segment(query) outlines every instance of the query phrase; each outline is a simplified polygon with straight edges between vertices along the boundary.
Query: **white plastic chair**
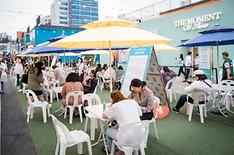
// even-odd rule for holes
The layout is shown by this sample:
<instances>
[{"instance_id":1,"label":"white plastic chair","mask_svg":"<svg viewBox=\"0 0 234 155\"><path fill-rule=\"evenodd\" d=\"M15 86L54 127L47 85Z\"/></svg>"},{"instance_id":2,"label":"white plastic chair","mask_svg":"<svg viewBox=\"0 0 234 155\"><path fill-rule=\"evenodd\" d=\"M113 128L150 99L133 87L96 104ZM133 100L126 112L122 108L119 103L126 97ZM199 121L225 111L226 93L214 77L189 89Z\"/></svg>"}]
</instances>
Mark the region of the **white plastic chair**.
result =
<instances>
[{"instance_id":1,"label":"white plastic chair","mask_svg":"<svg viewBox=\"0 0 234 155\"><path fill-rule=\"evenodd\" d=\"M201 123L204 123L204 117L207 117L207 109L206 105L207 99L207 95L205 93L201 92L195 92L197 93L193 93L192 92L193 96L197 96L195 97L194 98L194 102L193 104L188 102L188 95L187 98L187 111L188 119L190 122L192 118L193 108L194 106L198 106L199 108L200 119ZM200 98L203 97L205 103L203 104L199 104L199 100L198 99Z\"/></svg>"},{"instance_id":2,"label":"white plastic chair","mask_svg":"<svg viewBox=\"0 0 234 155\"><path fill-rule=\"evenodd\" d=\"M133 151L136 151L137 155L139 149L141 153L141 155L145 155L145 151L144 149L146 146L148 138L149 126L149 121L147 120L144 121L142 121L134 123L129 124L124 126L120 128L117 134L117 140L113 140L112 142L111 155L114 155L115 145L127 155L132 155Z\"/></svg>"},{"instance_id":3,"label":"white plastic chair","mask_svg":"<svg viewBox=\"0 0 234 155\"><path fill-rule=\"evenodd\" d=\"M172 102L173 98L172 100L173 96L172 89L172 85L173 79L172 79L168 81L165 87L165 90L167 94L167 98L168 97L170 102Z\"/></svg>"},{"instance_id":4,"label":"white plastic chair","mask_svg":"<svg viewBox=\"0 0 234 155\"><path fill-rule=\"evenodd\" d=\"M87 131L88 121L90 118L90 134L91 140L94 140L95 138L95 130L97 126L97 120L98 118L93 115L89 113L86 113L85 111L86 119L85 123L85 127L84 131L86 132ZM82 97L82 101L84 104L86 100L87 106L91 106L101 104L101 102L100 97L96 94L86 94Z\"/></svg>"},{"instance_id":5,"label":"white plastic chair","mask_svg":"<svg viewBox=\"0 0 234 155\"><path fill-rule=\"evenodd\" d=\"M231 104L234 108L234 96L233 98L234 92L234 81L228 80L224 80L219 83L222 85L226 85L224 86L230 87L230 90L232 87L232 93L231 91L227 93L225 99L225 103L228 111L229 110L231 113L232 111L230 109Z\"/></svg>"},{"instance_id":6,"label":"white plastic chair","mask_svg":"<svg viewBox=\"0 0 234 155\"><path fill-rule=\"evenodd\" d=\"M59 81L55 80L55 81L52 81L51 88L53 90L51 91L51 97L50 97L50 101L53 100L53 92L54 93L58 103L59 102L59 97L58 96L59 96L58 94L60 93L59 91L56 91L57 89L56 88L61 86L59 86ZM55 89L54 89L55 88Z\"/></svg>"},{"instance_id":7,"label":"white plastic chair","mask_svg":"<svg viewBox=\"0 0 234 155\"><path fill-rule=\"evenodd\" d=\"M48 112L48 116L50 116L50 107L48 106L48 102L44 101L39 101L35 93L31 90L26 90L25 93L26 93L28 105L27 110L27 123L29 123L29 119L31 118L31 119L33 118L34 108L41 108L42 110L43 118L43 122L46 123L47 121L47 115L46 111Z\"/></svg>"},{"instance_id":8,"label":"white plastic chair","mask_svg":"<svg viewBox=\"0 0 234 155\"><path fill-rule=\"evenodd\" d=\"M66 105L64 111L64 119L66 119L67 113L67 109L68 107L70 111L69 122L71 124L72 124L73 118L74 109L77 107L79 111L80 121L83 122L82 111L82 104L78 104L79 102L79 97L82 97L84 94L84 92L80 91L71 91L73 92L69 92L66 96ZM69 105L68 103L70 102L68 102L70 97L73 97L74 98L74 102L73 105Z\"/></svg>"},{"instance_id":9,"label":"white plastic chair","mask_svg":"<svg viewBox=\"0 0 234 155\"><path fill-rule=\"evenodd\" d=\"M57 142L55 153L55 155L65 155L66 153L66 149L67 147L71 147L75 145L77 145L78 150L78 154L82 154L82 143L86 142L88 146L88 151L89 155L92 155L92 151L91 144L90 140L89 135L84 132L80 130L76 130L70 131L68 129L64 124L57 120L55 116L51 115L53 124L54 124L55 130L56 130Z\"/></svg>"},{"instance_id":10,"label":"white plastic chair","mask_svg":"<svg viewBox=\"0 0 234 155\"><path fill-rule=\"evenodd\" d=\"M157 115L153 117L150 121L151 124L152 122L154 126L155 138L158 139L159 139L159 136L157 127L156 123ZM154 104L157 104L156 114L158 114L159 110L160 103L160 99L158 97L154 97Z\"/></svg>"}]
</instances>

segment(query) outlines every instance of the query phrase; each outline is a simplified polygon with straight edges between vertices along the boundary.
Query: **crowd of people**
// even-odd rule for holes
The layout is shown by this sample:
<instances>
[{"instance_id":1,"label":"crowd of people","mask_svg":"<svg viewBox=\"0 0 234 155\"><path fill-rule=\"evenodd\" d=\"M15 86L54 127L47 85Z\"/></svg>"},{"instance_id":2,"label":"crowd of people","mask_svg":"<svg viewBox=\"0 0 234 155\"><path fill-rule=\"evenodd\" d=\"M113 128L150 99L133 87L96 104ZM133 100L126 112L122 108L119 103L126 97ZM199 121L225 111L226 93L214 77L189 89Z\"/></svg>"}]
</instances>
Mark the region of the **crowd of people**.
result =
<instances>
[{"instance_id":1,"label":"crowd of people","mask_svg":"<svg viewBox=\"0 0 234 155\"><path fill-rule=\"evenodd\" d=\"M98 85L106 80L112 81L116 91L113 91L110 96L111 98L111 104L110 108L106 109L103 114L103 118L112 121L116 121L119 128L127 124L143 120L149 120L153 118L154 114L154 105L156 101L153 93L147 86L146 82L136 78L133 78L129 86L130 96L125 96L120 91L121 85L124 74L124 70L122 66L108 65L97 64L96 68L87 67L82 58L79 58L77 62L72 65L72 71L67 72L63 65L62 61L60 60L49 69L48 60L40 61L40 59L35 59L32 63L28 63L20 58L16 58L12 72L16 78L15 82L20 92L22 88L22 83L27 84L28 89L32 90L37 96L39 100L43 101L45 100L44 91L44 84L53 81L57 81L57 86L62 88L60 100L62 105L66 106L66 96L69 92L76 91L81 91L85 94L94 93ZM207 78L204 71L198 69L199 64L198 60L195 60L195 66L193 74L193 82L189 83L185 90L186 93L191 95L182 95L173 109L177 114L187 101L191 103L198 99L200 105L205 103L203 96L193 95L197 92L202 92L210 96L212 84ZM192 65L191 51L187 54L185 61L182 54L177 58L179 66L179 72L177 74L166 66L162 67L161 77L164 84L166 87L167 82L177 76L184 75L185 77L185 81L188 82L188 79ZM233 62L228 56L228 52L223 52L222 54L224 61L222 68L223 68L223 80L233 78ZM112 140L116 140L118 129L115 127L111 127L106 130L107 138L108 150L110 153ZM2 58L0 58L1 78L1 91L4 91L4 82L7 78L8 67L7 66ZM68 104L72 105L75 99L71 97L68 100ZM79 100L79 104L83 104L81 97ZM127 114L131 113L131 115Z\"/></svg>"}]
</instances>

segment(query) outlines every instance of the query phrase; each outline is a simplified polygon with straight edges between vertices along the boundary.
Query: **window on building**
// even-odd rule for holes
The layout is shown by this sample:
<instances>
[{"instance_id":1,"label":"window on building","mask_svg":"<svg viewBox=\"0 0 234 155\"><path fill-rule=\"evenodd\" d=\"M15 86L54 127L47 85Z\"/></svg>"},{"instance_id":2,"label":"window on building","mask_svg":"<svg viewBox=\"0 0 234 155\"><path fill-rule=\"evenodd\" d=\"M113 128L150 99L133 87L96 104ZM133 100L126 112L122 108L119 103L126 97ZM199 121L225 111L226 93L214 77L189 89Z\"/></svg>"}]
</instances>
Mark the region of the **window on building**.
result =
<instances>
[{"instance_id":1,"label":"window on building","mask_svg":"<svg viewBox=\"0 0 234 155\"><path fill-rule=\"evenodd\" d=\"M60 10L68 10L68 8L66 7L60 7Z\"/></svg>"},{"instance_id":2,"label":"window on building","mask_svg":"<svg viewBox=\"0 0 234 155\"><path fill-rule=\"evenodd\" d=\"M60 14L63 15L67 15L69 13L61 11L60 10Z\"/></svg>"},{"instance_id":3,"label":"window on building","mask_svg":"<svg viewBox=\"0 0 234 155\"><path fill-rule=\"evenodd\" d=\"M67 20L67 17L62 16L58 17L62 20Z\"/></svg>"},{"instance_id":4,"label":"window on building","mask_svg":"<svg viewBox=\"0 0 234 155\"><path fill-rule=\"evenodd\" d=\"M64 21L60 21L60 24L66 24L67 26L68 23Z\"/></svg>"}]
</instances>

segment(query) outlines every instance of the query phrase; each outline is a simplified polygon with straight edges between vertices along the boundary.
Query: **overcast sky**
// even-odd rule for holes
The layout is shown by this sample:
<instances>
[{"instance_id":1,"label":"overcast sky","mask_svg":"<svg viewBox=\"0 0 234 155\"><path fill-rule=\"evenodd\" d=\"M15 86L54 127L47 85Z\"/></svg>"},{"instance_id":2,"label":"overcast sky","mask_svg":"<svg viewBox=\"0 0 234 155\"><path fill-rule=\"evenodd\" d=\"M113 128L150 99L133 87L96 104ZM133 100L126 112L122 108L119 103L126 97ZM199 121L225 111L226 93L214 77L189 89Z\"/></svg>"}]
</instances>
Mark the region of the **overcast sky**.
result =
<instances>
[{"instance_id":1,"label":"overcast sky","mask_svg":"<svg viewBox=\"0 0 234 155\"><path fill-rule=\"evenodd\" d=\"M36 22L36 17L39 15L49 15L50 13L50 5L53 0L0 0L0 33L2 32L6 32L11 35L12 35L13 38L16 38L16 31L25 31L28 26L32 27L31 28L35 26ZM99 10L100 19L102 19L107 16L115 16L119 14L124 12L128 12L151 4L157 0L99 0Z\"/></svg>"}]
</instances>

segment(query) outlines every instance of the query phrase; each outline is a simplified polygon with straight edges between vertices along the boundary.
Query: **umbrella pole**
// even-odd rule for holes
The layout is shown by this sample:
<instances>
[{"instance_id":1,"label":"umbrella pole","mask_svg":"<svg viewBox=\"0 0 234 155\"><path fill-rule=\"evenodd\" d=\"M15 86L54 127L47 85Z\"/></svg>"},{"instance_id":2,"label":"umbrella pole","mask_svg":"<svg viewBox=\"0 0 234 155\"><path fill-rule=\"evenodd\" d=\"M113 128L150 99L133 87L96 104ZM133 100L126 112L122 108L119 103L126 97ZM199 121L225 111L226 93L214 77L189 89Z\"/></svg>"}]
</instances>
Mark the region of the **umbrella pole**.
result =
<instances>
[{"instance_id":1,"label":"umbrella pole","mask_svg":"<svg viewBox=\"0 0 234 155\"><path fill-rule=\"evenodd\" d=\"M213 47L212 45L210 52L210 56L211 70L211 80L214 81L214 73L213 68L214 70L213 56Z\"/></svg>"},{"instance_id":2,"label":"umbrella pole","mask_svg":"<svg viewBox=\"0 0 234 155\"><path fill-rule=\"evenodd\" d=\"M219 66L219 49L218 42L216 48L217 46L217 65L216 78L216 82L218 85L219 81L219 69L220 71Z\"/></svg>"},{"instance_id":3,"label":"umbrella pole","mask_svg":"<svg viewBox=\"0 0 234 155\"><path fill-rule=\"evenodd\" d=\"M109 73L110 75L110 92L114 91L113 90L113 82L112 84L113 81L112 80L111 69ZM110 67L112 67L111 64L112 63L111 60L112 55L111 54L111 43L109 40L109 55Z\"/></svg>"},{"instance_id":4,"label":"umbrella pole","mask_svg":"<svg viewBox=\"0 0 234 155\"><path fill-rule=\"evenodd\" d=\"M66 66L65 57L65 50L64 53L64 66Z\"/></svg>"}]
</instances>

